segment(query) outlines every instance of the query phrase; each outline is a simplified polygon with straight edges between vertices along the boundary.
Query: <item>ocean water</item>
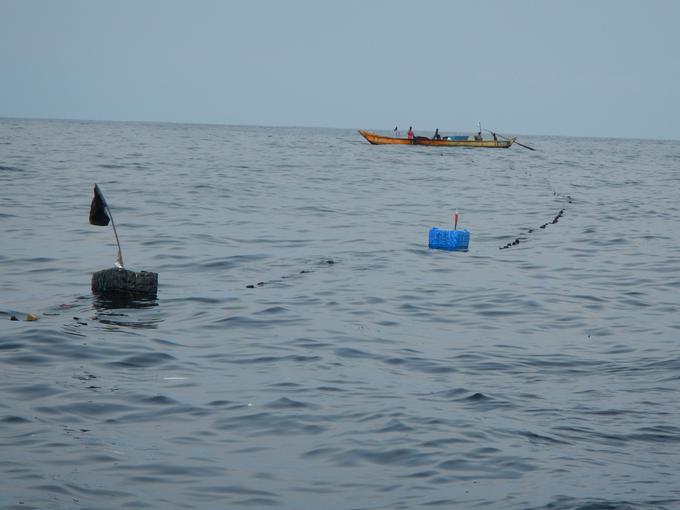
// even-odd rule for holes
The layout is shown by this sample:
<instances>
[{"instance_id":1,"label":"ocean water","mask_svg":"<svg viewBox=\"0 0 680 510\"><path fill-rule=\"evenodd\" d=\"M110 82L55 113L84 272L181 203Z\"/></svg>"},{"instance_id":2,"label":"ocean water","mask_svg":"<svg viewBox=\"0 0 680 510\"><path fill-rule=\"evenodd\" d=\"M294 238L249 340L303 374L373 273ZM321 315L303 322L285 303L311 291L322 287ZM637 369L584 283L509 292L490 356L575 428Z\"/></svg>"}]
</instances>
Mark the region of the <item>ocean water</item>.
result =
<instances>
[{"instance_id":1,"label":"ocean water","mask_svg":"<svg viewBox=\"0 0 680 510\"><path fill-rule=\"evenodd\" d=\"M537 149L492 150L370 145L353 130L3 119L0 128L0 509L211 509L232 508L331 509L680 509L680 141L523 137L520 141ZM127 268L159 272L158 300L116 304L91 296L90 274L114 265L112 228L88 225L89 204L96 181L113 211ZM451 228L454 208L471 237L468 253L427 249L429 227Z\"/></svg>"}]
</instances>

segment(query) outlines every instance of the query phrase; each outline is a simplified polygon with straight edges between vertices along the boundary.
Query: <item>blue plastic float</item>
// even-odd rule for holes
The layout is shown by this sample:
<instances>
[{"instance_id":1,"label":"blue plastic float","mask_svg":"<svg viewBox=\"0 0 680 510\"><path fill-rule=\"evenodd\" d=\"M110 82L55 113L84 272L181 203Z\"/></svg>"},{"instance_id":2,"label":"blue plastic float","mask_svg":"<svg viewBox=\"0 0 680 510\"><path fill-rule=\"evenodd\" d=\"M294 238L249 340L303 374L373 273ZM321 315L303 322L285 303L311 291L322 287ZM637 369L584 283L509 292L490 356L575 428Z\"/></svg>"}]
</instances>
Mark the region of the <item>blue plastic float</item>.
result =
<instances>
[{"instance_id":1,"label":"blue plastic float","mask_svg":"<svg viewBox=\"0 0 680 510\"><path fill-rule=\"evenodd\" d=\"M444 230L434 227L429 230L429 248L434 249L439 249L453 251L468 251L470 233L466 230Z\"/></svg>"},{"instance_id":2,"label":"blue plastic float","mask_svg":"<svg viewBox=\"0 0 680 510\"><path fill-rule=\"evenodd\" d=\"M469 231L465 230L457 230L458 216L458 212L456 209L454 216L454 230L445 230L434 227L430 229L428 246L432 249L439 249L451 251L468 251L470 235Z\"/></svg>"}]
</instances>

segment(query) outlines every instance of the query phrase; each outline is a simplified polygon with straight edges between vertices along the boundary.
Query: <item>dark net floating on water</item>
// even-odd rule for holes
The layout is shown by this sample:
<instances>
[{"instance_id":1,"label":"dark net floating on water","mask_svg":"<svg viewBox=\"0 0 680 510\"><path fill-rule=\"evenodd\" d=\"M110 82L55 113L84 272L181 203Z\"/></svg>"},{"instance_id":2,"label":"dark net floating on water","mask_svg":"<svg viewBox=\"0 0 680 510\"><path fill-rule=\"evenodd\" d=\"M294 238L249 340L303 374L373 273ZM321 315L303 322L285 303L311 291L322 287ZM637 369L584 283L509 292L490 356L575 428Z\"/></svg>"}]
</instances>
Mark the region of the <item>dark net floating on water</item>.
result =
<instances>
[{"instance_id":1,"label":"dark net floating on water","mask_svg":"<svg viewBox=\"0 0 680 510\"><path fill-rule=\"evenodd\" d=\"M678 399L678 293L680 277L674 225L680 224L677 196L680 146L678 142L520 137L541 151L444 149L370 145L351 130L64 121L0 120L0 434L0 508L306 509L433 508L513 510L680 509L677 468L680 463L680 403ZM91 182L98 182L110 206L130 263L162 273L158 299L92 295L88 287L92 273L111 266L115 243L109 228L89 227L86 216ZM425 233L433 225L455 227L449 213L458 207L473 238L466 253L432 252ZM526 236L518 248L499 251L497 247ZM22 320L31 311L40 321Z\"/></svg>"},{"instance_id":2,"label":"dark net floating on water","mask_svg":"<svg viewBox=\"0 0 680 510\"><path fill-rule=\"evenodd\" d=\"M129 294L132 298L141 297L155 299L157 295L158 281L158 273L144 271L138 272L133 271L122 268L110 268L93 273L91 284L92 292L99 295L116 294L122 295Z\"/></svg>"}]
</instances>

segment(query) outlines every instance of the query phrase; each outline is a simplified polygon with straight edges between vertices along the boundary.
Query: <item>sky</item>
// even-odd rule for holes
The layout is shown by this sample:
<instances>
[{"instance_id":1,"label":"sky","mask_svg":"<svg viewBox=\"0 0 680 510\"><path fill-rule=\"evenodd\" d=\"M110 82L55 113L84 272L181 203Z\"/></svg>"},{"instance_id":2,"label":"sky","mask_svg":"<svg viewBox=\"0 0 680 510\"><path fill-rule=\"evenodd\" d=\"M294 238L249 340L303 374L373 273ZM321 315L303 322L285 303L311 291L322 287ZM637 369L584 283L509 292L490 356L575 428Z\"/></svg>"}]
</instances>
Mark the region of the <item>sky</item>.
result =
<instances>
[{"instance_id":1,"label":"sky","mask_svg":"<svg viewBox=\"0 0 680 510\"><path fill-rule=\"evenodd\" d=\"M0 117L80 119L382 129L414 127L414 131L472 132L478 125L506 134L680 139L680 1L670 0L506 0L425 2L390 0L0 0Z\"/></svg>"}]
</instances>

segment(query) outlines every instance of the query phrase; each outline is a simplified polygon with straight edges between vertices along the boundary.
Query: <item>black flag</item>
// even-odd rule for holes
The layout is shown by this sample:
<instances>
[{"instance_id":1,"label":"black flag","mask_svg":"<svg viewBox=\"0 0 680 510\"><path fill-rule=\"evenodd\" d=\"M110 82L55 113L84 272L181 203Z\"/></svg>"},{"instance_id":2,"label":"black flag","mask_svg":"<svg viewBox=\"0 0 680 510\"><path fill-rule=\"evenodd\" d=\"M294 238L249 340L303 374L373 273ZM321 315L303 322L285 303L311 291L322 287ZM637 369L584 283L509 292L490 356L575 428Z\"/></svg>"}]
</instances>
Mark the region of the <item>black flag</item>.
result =
<instances>
[{"instance_id":1,"label":"black flag","mask_svg":"<svg viewBox=\"0 0 680 510\"><path fill-rule=\"evenodd\" d=\"M90 208L89 219L89 223L93 225L106 226L110 223L110 219L106 212L106 202L97 185L95 183L94 188L94 194Z\"/></svg>"}]
</instances>

